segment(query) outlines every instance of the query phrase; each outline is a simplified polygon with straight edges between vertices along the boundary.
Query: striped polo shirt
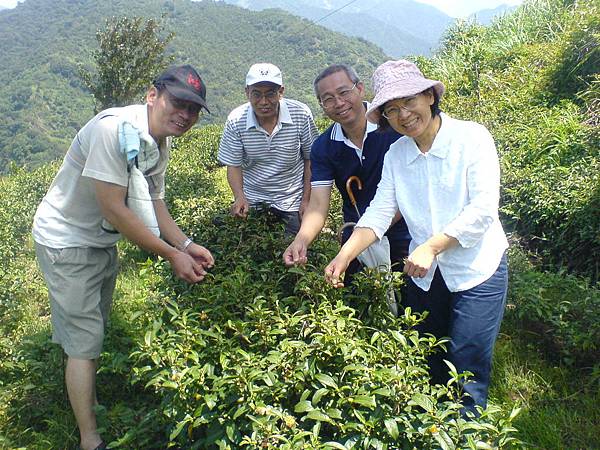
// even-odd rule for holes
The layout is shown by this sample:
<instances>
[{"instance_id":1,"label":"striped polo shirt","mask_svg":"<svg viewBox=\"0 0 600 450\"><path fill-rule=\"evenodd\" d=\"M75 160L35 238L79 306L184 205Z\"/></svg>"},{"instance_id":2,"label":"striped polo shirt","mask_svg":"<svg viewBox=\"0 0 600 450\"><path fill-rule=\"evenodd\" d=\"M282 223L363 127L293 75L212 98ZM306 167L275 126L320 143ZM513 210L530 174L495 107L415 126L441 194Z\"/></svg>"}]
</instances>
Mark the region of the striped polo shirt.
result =
<instances>
[{"instance_id":1,"label":"striped polo shirt","mask_svg":"<svg viewBox=\"0 0 600 450\"><path fill-rule=\"evenodd\" d=\"M223 133L218 152L218 159L221 164L242 168L244 193L251 206L264 203L283 211L299 211L303 190L303 182L304 160L310 160L310 149L318 134L311 112L307 105L294 100L283 98L280 102L278 122L270 136L259 124L249 102L234 109L229 115Z\"/></svg>"}]
</instances>

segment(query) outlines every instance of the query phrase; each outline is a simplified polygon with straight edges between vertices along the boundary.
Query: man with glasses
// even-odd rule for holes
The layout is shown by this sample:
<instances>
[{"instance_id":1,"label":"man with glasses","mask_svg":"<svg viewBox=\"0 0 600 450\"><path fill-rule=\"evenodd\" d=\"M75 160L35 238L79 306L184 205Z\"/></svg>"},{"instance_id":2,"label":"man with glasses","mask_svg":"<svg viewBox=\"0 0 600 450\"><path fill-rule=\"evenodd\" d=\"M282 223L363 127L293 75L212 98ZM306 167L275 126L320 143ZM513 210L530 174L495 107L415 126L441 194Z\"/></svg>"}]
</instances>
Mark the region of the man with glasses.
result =
<instances>
[{"instance_id":1,"label":"man with glasses","mask_svg":"<svg viewBox=\"0 0 600 450\"><path fill-rule=\"evenodd\" d=\"M245 91L248 102L234 109L229 115L225 125L218 153L218 160L227 167L227 178L235 199L230 210L232 215L245 218L251 208L260 208L264 205L277 217L284 222L286 235L294 235L298 232L301 219L310 198L310 148L318 134L309 108L303 103L283 97L284 88L280 69L272 64L260 63L253 65L247 73Z\"/></svg>"},{"instance_id":2,"label":"man with glasses","mask_svg":"<svg viewBox=\"0 0 600 450\"><path fill-rule=\"evenodd\" d=\"M34 218L33 233L38 261L48 287L54 341L61 345L68 358L65 373L67 391L80 433L80 447L85 450L107 448L97 430L94 408L96 404L96 370L111 307L118 268L116 244L121 234L137 245L168 260L176 276L189 283L201 282L214 261L210 252L187 237L173 220L164 201L164 178L169 156L172 136L181 136L195 124L202 108L207 109L205 85L194 68L188 65L171 67L159 76L146 94L146 104L107 109L94 117L77 133L54 180L38 208ZM148 182L148 189L160 231L160 237L156 236L125 203L133 160Z\"/></svg>"},{"instance_id":3,"label":"man with glasses","mask_svg":"<svg viewBox=\"0 0 600 450\"><path fill-rule=\"evenodd\" d=\"M336 64L328 67L318 75L313 84L315 93L324 112L334 122L314 143L311 152L311 197L299 231L294 240L283 253L283 261L288 266L307 263L307 248L317 236L325 224L329 208L332 188L334 182L342 197L343 203L343 216L345 222L358 222L359 217L346 189L346 182L351 176L356 176L362 181L362 189L353 191L359 211L362 215L374 196L381 177L384 157L390 145L398 139L401 135L392 130L383 132L377 131L377 125L366 120L365 88L353 68L342 64ZM401 271L403 266L402 261L407 256L410 237L404 220L400 218L395 221L386 234L390 243L391 260L394 270ZM362 268L360 264L355 258L346 271L345 285L350 284L352 275ZM343 242L347 241L353 230L346 228L343 235Z\"/></svg>"}]
</instances>

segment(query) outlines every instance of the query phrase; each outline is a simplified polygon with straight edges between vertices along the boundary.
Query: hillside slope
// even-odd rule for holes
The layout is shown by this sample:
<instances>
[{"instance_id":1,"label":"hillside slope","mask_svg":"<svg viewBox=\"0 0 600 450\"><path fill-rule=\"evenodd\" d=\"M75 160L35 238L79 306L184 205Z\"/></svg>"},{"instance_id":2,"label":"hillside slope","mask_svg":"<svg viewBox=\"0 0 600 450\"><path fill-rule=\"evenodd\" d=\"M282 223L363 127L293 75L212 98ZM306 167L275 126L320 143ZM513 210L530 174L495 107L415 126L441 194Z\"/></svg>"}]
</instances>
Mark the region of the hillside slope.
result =
<instances>
[{"instance_id":1,"label":"hillside slope","mask_svg":"<svg viewBox=\"0 0 600 450\"><path fill-rule=\"evenodd\" d=\"M14 8L0 12L0 52L3 56L3 63L0 67L0 110L5 126L0 127L0 173L5 171L11 161L19 165L26 163L36 164L53 159L63 154L76 130L93 114L93 99L86 93L78 76L77 64L90 65L90 54L97 46L94 34L108 16L123 16L164 17L165 28L177 34L168 49L178 63L189 62L197 67L208 87L208 99L212 115L202 119L201 123L222 122L229 110L243 101L243 80L249 65L259 61L270 61L282 67L288 96L304 101L318 112L311 84L318 71L332 62L352 63L365 78L386 58L382 51L366 41L347 37L280 11L256 12L214 1L113 0L109 2L90 0L28 0Z\"/></svg>"},{"instance_id":2,"label":"hillside slope","mask_svg":"<svg viewBox=\"0 0 600 450\"><path fill-rule=\"evenodd\" d=\"M320 0L225 0L223 1L256 10L271 8L279 8L314 21L322 25L350 36L357 36L379 45L387 53L395 57L403 57L409 55L430 55L437 46L445 29L455 20L434 7L411 0L367 0L351 3L341 0L326 1Z\"/></svg>"}]
</instances>

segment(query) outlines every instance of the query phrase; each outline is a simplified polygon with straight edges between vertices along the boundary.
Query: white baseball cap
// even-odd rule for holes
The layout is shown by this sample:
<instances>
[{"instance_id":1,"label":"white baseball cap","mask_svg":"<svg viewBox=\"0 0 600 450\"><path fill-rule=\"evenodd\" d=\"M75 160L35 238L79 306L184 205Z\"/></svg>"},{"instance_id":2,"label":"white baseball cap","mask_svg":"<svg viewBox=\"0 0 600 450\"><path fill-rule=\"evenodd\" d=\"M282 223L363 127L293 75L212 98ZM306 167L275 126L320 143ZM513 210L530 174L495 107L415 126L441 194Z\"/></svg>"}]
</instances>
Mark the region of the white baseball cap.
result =
<instances>
[{"instance_id":1,"label":"white baseball cap","mask_svg":"<svg viewBox=\"0 0 600 450\"><path fill-rule=\"evenodd\" d=\"M276 66L272 64L268 63L258 63L251 66L247 74L246 79L246 86L250 86L262 82L270 82L275 84L279 86L283 86L282 75L281 70Z\"/></svg>"}]
</instances>

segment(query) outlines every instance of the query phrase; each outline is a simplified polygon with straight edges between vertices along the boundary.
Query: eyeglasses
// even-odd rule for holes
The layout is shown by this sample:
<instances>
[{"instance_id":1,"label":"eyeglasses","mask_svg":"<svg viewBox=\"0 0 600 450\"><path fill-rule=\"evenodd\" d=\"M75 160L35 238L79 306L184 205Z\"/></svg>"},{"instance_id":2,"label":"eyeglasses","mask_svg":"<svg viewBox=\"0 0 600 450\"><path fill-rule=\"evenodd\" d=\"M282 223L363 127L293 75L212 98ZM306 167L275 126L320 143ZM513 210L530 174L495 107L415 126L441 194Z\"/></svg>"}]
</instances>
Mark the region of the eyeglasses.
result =
<instances>
[{"instance_id":1,"label":"eyeglasses","mask_svg":"<svg viewBox=\"0 0 600 450\"><path fill-rule=\"evenodd\" d=\"M343 101L347 101L351 99L353 92L357 85L355 82L352 88L342 90L337 93L337 95L330 95L323 98L319 99L321 106L325 109L329 109L333 108L336 104L336 99L340 99Z\"/></svg>"},{"instance_id":2,"label":"eyeglasses","mask_svg":"<svg viewBox=\"0 0 600 450\"><path fill-rule=\"evenodd\" d=\"M251 100L257 102L261 100L263 98L267 99L269 101L273 101L277 99L278 99L279 91L278 89L274 89L263 92L256 90L254 90L250 91L250 96Z\"/></svg>"},{"instance_id":3,"label":"eyeglasses","mask_svg":"<svg viewBox=\"0 0 600 450\"><path fill-rule=\"evenodd\" d=\"M415 95L395 100L394 104L382 112L383 117L389 120L398 120L399 117L402 110L409 112L414 111L418 104L418 95Z\"/></svg>"},{"instance_id":4,"label":"eyeglasses","mask_svg":"<svg viewBox=\"0 0 600 450\"><path fill-rule=\"evenodd\" d=\"M168 94L169 101L173 107L178 110L186 110L189 114L194 115L196 114L201 115L202 111L201 105L195 103L187 100L180 99L175 97L170 94Z\"/></svg>"}]
</instances>

